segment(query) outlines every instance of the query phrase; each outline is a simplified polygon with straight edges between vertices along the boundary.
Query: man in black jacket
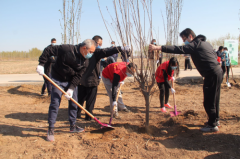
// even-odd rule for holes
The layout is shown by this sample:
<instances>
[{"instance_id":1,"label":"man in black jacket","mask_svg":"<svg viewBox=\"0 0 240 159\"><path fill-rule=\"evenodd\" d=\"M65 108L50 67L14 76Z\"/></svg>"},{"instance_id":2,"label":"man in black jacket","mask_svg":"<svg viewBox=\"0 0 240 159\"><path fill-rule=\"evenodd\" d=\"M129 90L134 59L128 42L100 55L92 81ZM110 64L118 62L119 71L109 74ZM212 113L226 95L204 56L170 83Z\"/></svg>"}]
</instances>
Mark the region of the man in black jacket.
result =
<instances>
[{"instance_id":1,"label":"man in black jacket","mask_svg":"<svg viewBox=\"0 0 240 159\"><path fill-rule=\"evenodd\" d=\"M219 119L219 109L220 91L222 79L222 70L217 61L217 56L212 47L206 40L206 36L200 35L196 37L195 33L191 29L187 28L179 34L185 44L184 46L159 46L149 45L150 49L155 50L161 50L166 53L185 54L190 54L193 62L195 64L196 68L199 72L204 78L203 92L204 94L204 104L205 110L208 115L209 119L206 127L200 129L201 131L206 132L210 132L219 131L218 126L220 126Z\"/></svg>"},{"instance_id":2,"label":"man in black jacket","mask_svg":"<svg viewBox=\"0 0 240 159\"><path fill-rule=\"evenodd\" d=\"M51 73L50 75L52 64L53 63L55 63L55 57L53 56L51 56L45 64L44 67L44 73L51 78ZM51 94L51 90L52 90L51 84L47 79L43 78L44 79L44 83L42 87L41 94L42 96L46 94L44 93L46 88L47 88L48 92L48 96L52 95ZM56 39L54 38L52 39L51 40L51 45L47 46L44 50L43 52L51 52L53 51L52 47L56 44Z\"/></svg>"},{"instance_id":3,"label":"man in black jacket","mask_svg":"<svg viewBox=\"0 0 240 159\"><path fill-rule=\"evenodd\" d=\"M65 97L69 100L69 112L70 132L82 132L85 130L75 125L76 121L77 113L77 105L73 103L70 99L71 98L77 101L77 86L80 82L81 76L85 70L84 63L85 65L85 60L91 57L96 48L96 44L92 39L87 39L82 43L78 45L61 45L53 47L53 52L46 52L48 51L43 52L39 59L39 64L37 67L37 71L40 75L44 75L44 67L43 67L51 56L57 56L57 59L54 65L53 65L51 74L52 76L52 80L60 87L66 91L67 90ZM51 102L49 108L48 119L49 127L47 135L47 141L54 141L54 125L56 121L57 115L61 100L62 92L55 87L52 87Z\"/></svg>"},{"instance_id":4,"label":"man in black jacket","mask_svg":"<svg viewBox=\"0 0 240 159\"><path fill-rule=\"evenodd\" d=\"M99 84L100 80L99 75L100 77L100 61L102 58L111 56L119 52L124 52L121 50L129 50L129 48L127 47L113 47L105 49L100 49L100 48L102 44L102 37L95 35L92 39L96 42L97 46L97 48L90 59L87 59L85 63L86 69L86 70L82 76L80 83L78 87L78 101L82 106L85 100L86 102L86 110L88 110L91 114L92 112L96 101L97 91L97 87ZM78 118L81 118L81 109L78 108ZM86 113L85 116L85 120L91 120L91 119Z\"/></svg>"}]
</instances>

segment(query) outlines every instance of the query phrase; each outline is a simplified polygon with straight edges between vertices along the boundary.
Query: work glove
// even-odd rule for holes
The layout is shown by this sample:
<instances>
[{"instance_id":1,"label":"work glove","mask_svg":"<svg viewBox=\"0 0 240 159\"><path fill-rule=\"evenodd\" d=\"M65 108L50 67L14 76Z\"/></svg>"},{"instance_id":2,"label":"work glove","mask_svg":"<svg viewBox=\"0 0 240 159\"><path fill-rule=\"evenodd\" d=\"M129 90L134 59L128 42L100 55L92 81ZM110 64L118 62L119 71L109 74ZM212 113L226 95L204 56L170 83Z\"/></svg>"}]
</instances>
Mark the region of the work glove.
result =
<instances>
[{"instance_id":1,"label":"work glove","mask_svg":"<svg viewBox=\"0 0 240 159\"><path fill-rule=\"evenodd\" d=\"M64 95L69 101L71 97L72 99L73 93L73 89L68 89L66 93L68 93Z\"/></svg>"},{"instance_id":2,"label":"work glove","mask_svg":"<svg viewBox=\"0 0 240 159\"><path fill-rule=\"evenodd\" d=\"M172 79L170 80L175 81L175 78L173 77L170 78Z\"/></svg>"},{"instance_id":3,"label":"work glove","mask_svg":"<svg viewBox=\"0 0 240 159\"><path fill-rule=\"evenodd\" d=\"M172 94L176 93L175 92L175 91L172 87L171 90Z\"/></svg>"},{"instance_id":4,"label":"work glove","mask_svg":"<svg viewBox=\"0 0 240 159\"><path fill-rule=\"evenodd\" d=\"M117 101L113 101L112 104L113 110L114 108L115 105L117 109Z\"/></svg>"},{"instance_id":5,"label":"work glove","mask_svg":"<svg viewBox=\"0 0 240 159\"><path fill-rule=\"evenodd\" d=\"M130 46L126 45L128 46L123 47L122 45L121 49L123 51L130 51Z\"/></svg>"},{"instance_id":6,"label":"work glove","mask_svg":"<svg viewBox=\"0 0 240 159\"><path fill-rule=\"evenodd\" d=\"M43 75L44 73L44 67L40 65L38 65L36 69L36 70L39 75Z\"/></svg>"},{"instance_id":7,"label":"work glove","mask_svg":"<svg viewBox=\"0 0 240 159\"><path fill-rule=\"evenodd\" d=\"M124 85L124 81L120 82L118 83Z\"/></svg>"}]
</instances>

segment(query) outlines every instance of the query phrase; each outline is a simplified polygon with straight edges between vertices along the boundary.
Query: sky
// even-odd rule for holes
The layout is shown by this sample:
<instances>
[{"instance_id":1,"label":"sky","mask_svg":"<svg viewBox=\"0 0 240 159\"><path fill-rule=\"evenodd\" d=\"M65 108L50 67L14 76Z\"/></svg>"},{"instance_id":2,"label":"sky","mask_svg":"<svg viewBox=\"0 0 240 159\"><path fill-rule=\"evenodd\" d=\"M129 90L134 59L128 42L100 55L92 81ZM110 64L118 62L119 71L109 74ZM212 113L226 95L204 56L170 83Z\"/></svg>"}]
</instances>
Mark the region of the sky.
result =
<instances>
[{"instance_id":1,"label":"sky","mask_svg":"<svg viewBox=\"0 0 240 159\"><path fill-rule=\"evenodd\" d=\"M35 47L42 50L50 44L51 38L57 38L57 45L62 43L61 35L62 31L60 24L61 15L59 11L63 8L62 0L0 0L0 51L27 51ZM197 34L195 35L202 34L211 40L216 39L229 33L233 36L239 36L240 21L239 11L240 13L240 0L183 0L183 5L179 28L179 33L186 28L190 28ZM95 35L100 35L103 39L103 47L109 47L111 40L103 21L99 10L97 0L83 0L80 27L80 34L81 38L80 41L91 38ZM163 21L161 13L162 12L165 19L166 17L164 0L153 0L152 10L153 14L153 27L155 31L154 35L158 34L158 44L165 44L166 42ZM101 9L105 20L109 23L112 21L110 15L114 15L113 5L112 0L99 0ZM113 40L115 39L113 32L111 32ZM179 44L182 44L181 38L179 38ZM109 12L105 9L107 5Z\"/></svg>"}]
</instances>

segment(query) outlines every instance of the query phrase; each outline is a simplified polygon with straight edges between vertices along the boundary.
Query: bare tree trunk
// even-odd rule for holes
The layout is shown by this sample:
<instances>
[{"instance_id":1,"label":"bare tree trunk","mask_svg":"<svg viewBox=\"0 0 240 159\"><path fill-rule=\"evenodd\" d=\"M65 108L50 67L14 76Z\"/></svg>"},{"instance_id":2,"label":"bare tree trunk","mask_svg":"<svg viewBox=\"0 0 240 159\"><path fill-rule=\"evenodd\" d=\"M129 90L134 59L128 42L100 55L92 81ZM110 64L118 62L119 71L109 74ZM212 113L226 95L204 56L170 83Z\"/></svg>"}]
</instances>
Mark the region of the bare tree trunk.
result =
<instances>
[{"instance_id":1,"label":"bare tree trunk","mask_svg":"<svg viewBox=\"0 0 240 159\"><path fill-rule=\"evenodd\" d=\"M149 124L149 113L150 101L150 97L149 99L150 95L149 92L142 92L144 96L146 109L146 114L145 119L146 121L145 126L146 130L148 130Z\"/></svg>"},{"instance_id":2,"label":"bare tree trunk","mask_svg":"<svg viewBox=\"0 0 240 159\"><path fill-rule=\"evenodd\" d=\"M65 4L66 0L63 0L63 16L64 26L64 30L63 41L65 45L67 43L66 38L67 40L66 34L66 30L67 26L66 21L66 14L65 14L66 2Z\"/></svg>"}]
</instances>

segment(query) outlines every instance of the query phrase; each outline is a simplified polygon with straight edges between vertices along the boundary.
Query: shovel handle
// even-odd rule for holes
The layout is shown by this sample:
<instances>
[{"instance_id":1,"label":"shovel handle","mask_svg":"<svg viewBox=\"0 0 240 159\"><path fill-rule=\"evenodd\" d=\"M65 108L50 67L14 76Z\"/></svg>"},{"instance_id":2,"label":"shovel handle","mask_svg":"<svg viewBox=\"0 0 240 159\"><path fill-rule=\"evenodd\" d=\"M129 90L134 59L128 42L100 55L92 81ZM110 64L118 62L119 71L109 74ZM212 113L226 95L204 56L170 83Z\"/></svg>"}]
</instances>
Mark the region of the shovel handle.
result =
<instances>
[{"instance_id":1,"label":"shovel handle","mask_svg":"<svg viewBox=\"0 0 240 159\"><path fill-rule=\"evenodd\" d=\"M176 106L175 93L173 93L174 106ZM174 90L174 81L172 79L172 87Z\"/></svg>"},{"instance_id":2,"label":"shovel handle","mask_svg":"<svg viewBox=\"0 0 240 159\"><path fill-rule=\"evenodd\" d=\"M113 111L116 107L116 105L114 105L111 111L111 117L109 123L110 126L111 124L111 123L113 116ZM122 82L119 87L118 93L117 94L116 101L118 101L118 96L119 96L122 85Z\"/></svg>"},{"instance_id":3,"label":"shovel handle","mask_svg":"<svg viewBox=\"0 0 240 159\"><path fill-rule=\"evenodd\" d=\"M57 88L65 95L67 95L67 93L61 88L53 81L45 74L43 74L44 79L45 78ZM94 116L90 113L77 102L72 98L69 99L74 103L81 109L86 113L92 118L94 119Z\"/></svg>"}]
</instances>

